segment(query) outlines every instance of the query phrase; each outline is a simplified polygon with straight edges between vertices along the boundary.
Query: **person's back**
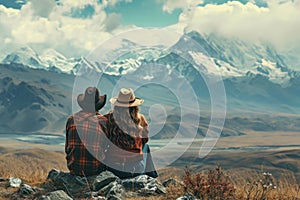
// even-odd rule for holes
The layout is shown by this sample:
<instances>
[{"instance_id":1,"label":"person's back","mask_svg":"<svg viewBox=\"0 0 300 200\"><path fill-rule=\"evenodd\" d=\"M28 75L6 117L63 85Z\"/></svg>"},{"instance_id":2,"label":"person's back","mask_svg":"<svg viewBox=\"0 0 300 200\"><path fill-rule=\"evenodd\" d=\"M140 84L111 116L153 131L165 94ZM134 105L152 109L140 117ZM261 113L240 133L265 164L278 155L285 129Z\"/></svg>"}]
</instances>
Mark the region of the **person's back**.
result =
<instances>
[{"instance_id":1,"label":"person's back","mask_svg":"<svg viewBox=\"0 0 300 200\"><path fill-rule=\"evenodd\" d=\"M110 100L114 107L113 112L106 115L107 119L107 134L108 138L111 142L104 164L108 165L108 169L121 178L131 177L142 174L147 174L153 177L157 177L158 176L152 161L149 147L146 143L148 142L148 124L144 116L139 113L139 108L138 106L142 104L144 100L136 97L131 89L123 89L120 90L119 96Z\"/></svg>"},{"instance_id":2,"label":"person's back","mask_svg":"<svg viewBox=\"0 0 300 200\"><path fill-rule=\"evenodd\" d=\"M100 97L98 89L90 86L84 94L79 95L77 99L78 103L82 109L82 110L70 116L67 121L66 128L66 138L65 149L67 164L67 166L70 171L70 173L81 176L89 176L98 174L105 170L105 166L102 162L103 158L104 160L103 146L102 142L105 135L106 118L97 112L105 105L106 99L106 95Z\"/></svg>"},{"instance_id":3,"label":"person's back","mask_svg":"<svg viewBox=\"0 0 300 200\"><path fill-rule=\"evenodd\" d=\"M142 148L144 144L148 141L148 130L147 126L140 128L143 130L136 129L130 131L135 131L136 135L131 135L124 131L125 127L119 124L125 122L118 122L117 116L119 112L115 111L125 109L119 107L115 107L113 112L104 116L107 118L107 123L108 139L114 144L110 146L110 153L106 160L108 162L113 162L111 163L120 162L133 162L138 161L143 159L143 155ZM125 110L120 112L126 112Z\"/></svg>"}]
</instances>

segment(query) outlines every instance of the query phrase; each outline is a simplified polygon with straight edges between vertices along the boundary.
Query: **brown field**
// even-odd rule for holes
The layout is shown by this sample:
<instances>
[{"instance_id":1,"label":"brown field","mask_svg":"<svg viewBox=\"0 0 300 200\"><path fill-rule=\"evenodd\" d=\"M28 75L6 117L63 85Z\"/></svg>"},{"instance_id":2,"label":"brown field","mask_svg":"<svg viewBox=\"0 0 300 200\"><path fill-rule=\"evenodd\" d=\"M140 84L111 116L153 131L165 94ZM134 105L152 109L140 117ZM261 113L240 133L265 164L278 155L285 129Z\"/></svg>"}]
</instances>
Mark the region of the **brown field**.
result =
<instances>
[{"instance_id":1,"label":"brown field","mask_svg":"<svg viewBox=\"0 0 300 200\"><path fill-rule=\"evenodd\" d=\"M1 155L0 158L0 176L3 178L18 177L27 182L31 184L37 184L43 182L46 178L50 170L54 168L62 170L67 170L66 165L65 159L65 155L61 152L42 150L44 149L12 149L0 148Z\"/></svg>"},{"instance_id":2,"label":"brown field","mask_svg":"<svg viewBox=\"0 0 300 200\"><path fill-rule=\"evenodd\" d=\"M247 199L247 187L261 179L262 173L267 172L271 173L277 188L269 191L266 199L283 200L287 200L300 199L300 150L297 146L300 142L300 133L296 132L289 132L285 133L279 132L253 132L249 131L246 135L237 137L231 137L221 138L216 145L216 148L208 154L205 158L201 159L198 156L198 152L193 148L170 166L159 170L160 175L159 180L163 181L171 177L175 178L180 181L183 181L185 176L185 166L189 167L194 174L200 172L204 174L211 169L215 169L217 165L220 165L224 172L229 178L231 183L235 189L236 199ZM45 181L49 171L54 168L67 171L63 147L59 146L54 146L31 144L15 141L1 140L0 155L0 177L5 178L14 177L18 177L22 179L27 183L31 185L38 185ZM175 199L185 193L184 187L178 186L172 186L167 188L169 194L158 197L136 198L131 199ZM231 148L248 147L251 146L275 146L267 150L253 150L249 151L241 150L226 150L224 151L217 148ZM7 188L0 181L0 199L3 199L8 194L12 193L17 189ZM249 200L256 199L251 194ZM194 143L193 147L199 146L199 143Z\"/></svg>"},{"instance_id":3,"label":"brown field","mask_svg":"<svg viewBox=\"0 0 300 200\"><path fill-rule=\"evenodd\" d=\"M274 132L249 131L242 131L246 133L246 135L244 135L236 137L225 137L218 140L217 147L231 147L256 146L270 146L287 145L285 146L292 145L299 145L299 150L300 148L300 132L284 132L280 131Z\"/></svg>"},{"instance_id":4,"label":"brown field","mask_svg":"<svg viewBox=\"0 0 300 200\"><path fill-rule=\"evenodd\" d=\"M236 195L241 199L246 199L245 188L249 182L253 182L260 179L261 173L267 171L275 172L274 177L276 180L277 189L269 192L268 199L295 199L300 198L300 185L298 180L297 182L298 173L300 170L300 165L297 166L296 173L289 170L276 167L272 167L266 164L265 166L253 163L251 165L248 163L256 159L260 155L264 157L271 157L275 155L283 156L286 152L259 152L259 154L246 152L242 153L240 152L222 155L213 153L200 163L191 161L188 165L190 169L195 173L200 171L204 173L209 169L215 169L217 161L222 166L225 174L228 175L236 190ZM40 149L16 149L0 148L0 176L4 178L14 177L18 177L22 179L27 183L34 185L38 185L46 180L47 175L50 169L55 168L63 171L67 171L65 164L64 154L61 152L52 151ZM159 180L163 181L171 177L181 181L184 179L184 166L177 162L176 166L164 168L159 170L160 175ZM171 186L167 188L169 194L159 197L130 198L133 199L175 199L185 193L184 188L180 186ZM15 192L17 189L7 188L0 184L0 199L4 199L5 195ZM300 150L292 150L287 153L300 155ZM182 157L183 160L187 159L188 154ZM295 159L294 162L299 164L299 159ZM286 162L292 163L292 160L283 160Z\"/></svg>"}]
</instances>

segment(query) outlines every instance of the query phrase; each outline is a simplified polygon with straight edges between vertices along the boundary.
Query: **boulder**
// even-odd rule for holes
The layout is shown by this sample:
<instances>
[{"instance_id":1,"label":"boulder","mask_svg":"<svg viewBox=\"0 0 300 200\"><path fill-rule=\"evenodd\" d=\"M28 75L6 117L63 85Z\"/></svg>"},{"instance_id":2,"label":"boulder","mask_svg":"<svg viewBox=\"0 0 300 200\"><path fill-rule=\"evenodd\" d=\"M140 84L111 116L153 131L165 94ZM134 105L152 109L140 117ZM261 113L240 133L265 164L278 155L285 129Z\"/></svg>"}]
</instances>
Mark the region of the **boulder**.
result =
<instances>
[{"instance_id":1,"label":"boulder","mask_svg":"<svg viewBox=\"0 0 300 200\"><path fill-rule=\"evenodd\" d=\"M58 191L51 192L46 195L43 195L43 196L38 199L40 200L74 200L66 194L63 190L56 190Z\"/></svg>"},{"instance_id":2,"label":"boulder","mask_svg":"<svg viewBox=\"0 0 300 200\"><path fill-rule=\"evenodd\" d=\"M115 180L119 180L120 179L111 172L109 171L105 171L103 172L96 176L96 177L93 182L92 187L93 191L97 191L108 185L112 182L117 181Z\"/></svg>"},{"instance_id":3,"label":"boulder","mask_svg":"<svg viewBox=\"0 0 300 200\"><path fill-rule=\"evenodd\" d=\"M9 179L4 178L0 177L0 182L5 182L9 180Z\"/></svg>"},{"instance_id":4,"label":"boulder","mask_svg":"<svg viewBox=\"0 0 300 200\"><path fill-rule=\"evenodd\" d=\"M121 200L125 197L129 197L148 196L154 195L165 194L166 190L164 186L155 179L147 175L142 175L132 178L125 179L121 179L109 171L105 171L96 176L82 177L62 172L58 170L52 169L48 175L48 179L54 181L50 184L54 184L54 188L63 190L75 198L84 198L101 199L106 198L110 200Z\"/></svg>"},{"instance_id":5,"label":"boulder","mask_svg":"<svg viewBox=\"0 0 300 200\"><path fill-rule=\"evenodd\" d=\"M35 189L30 186L26 184L22 184L19 190L19 194L22 194L20 195L25 196L33 194L35 191Z\"/></svg>"},{"instance_id":6,"label":"boulder","mask_svg":"<svg viewBox=\"0 0 300 200\"><path fill-rule=\"evenodd\" d=\"M193 195L189 193L186 193L185 195L176 199L177 200L197 200L197 198Z\"/></svg>"},{"instance_id":7,"label":"boulder","mask_svg":"<svg viewBox=\"0 0 300 200\"><path fill-rule=\"evenodd\" d=\"M48 179L52 180L56 182L60 182L67 183L67 184L73 182L80 185L86 185L87 183L86 178L84 177L77 176L72 174L63 172L59 170L53 169L48 173L47 179Z\"/></svg>"},{"instance_id":8,"label":"boulder","mask_svg":"<svg viewBox=\"0 0 300 200\"><path fill-rule=\"evenodd\" d=\"M106 200L108 199L102 196L98 196L96 197L92 197L93 200Z\"/></svg>"},{"instance_id":9,"label":"boulder","mask_svg":"<svg viewBox=\"0 0 300 200\"><path fill-rule=\"evenodd\" d=\"M144 196L154 195L161 194L165 194L166 192L166 190L164 186L155 179L147 175L141 175L133 178L127 179L122 180L122 184L123 186L126 190L130 190L138 193L139 195Z\"/></svg>"},{"instance_id":10,"label":"boulder","mask_svg":"<svg viewBox=\"0 0 300 200\"><path fill-rule=\"evenodd\" d=\"M86 177L82 177L74 175L69 173L61 172L60 170L52 169L49 173L47 177L48 180L52 180L53 181L56 188L61 189L68 192L70 194L75 195L78 193L80 193L85 190L90 190L90 187L88 181Z\"/></svg>"},{"instance_id":11,"label":"boulder","mask_svg":"<svg viewBox=\"0 0 300 200\"><path fill-rule=\"evenodd\" d=\"M90 199L90 198L94 200L105 200L107 199L103 196L99 195L99 193L97 192L89 192L85 193L84 199Z\"/></svg>"},{"instance_id":12,"label":"boulder","mask_svg":"<svg viewBox=\"0 0 300 200\"><path fill-rule=\"evenodd\" d=\"M173 178L170 178L168 179L163 182L162 183L163 186L166 187L170 186L170 185L174 186L183 185L183 183L182 183L177 180Z\"/></svg>"},{"instance_id":13,"label":"boulder","mask_svg":"<svg viewBox=\"0 0 300 200\"><path fill-rule=\"evenodd\" d=\"M107 199L112 200L123 200L124 198L124 187L116 181L111 183L112 187L111 187L106 195Z\"/></svg>"},{"instance_id":14,"label":"boulder","mask_svg":"<svg viewBox=\"0 0 300 200\"><path fill-rule=\"evenodd\" d=\"M23 181L19 178L10 177L9 180L9 187L16 187L14 188L19 187L20 187L22 182Z\"/></svg>"}]
</instances>

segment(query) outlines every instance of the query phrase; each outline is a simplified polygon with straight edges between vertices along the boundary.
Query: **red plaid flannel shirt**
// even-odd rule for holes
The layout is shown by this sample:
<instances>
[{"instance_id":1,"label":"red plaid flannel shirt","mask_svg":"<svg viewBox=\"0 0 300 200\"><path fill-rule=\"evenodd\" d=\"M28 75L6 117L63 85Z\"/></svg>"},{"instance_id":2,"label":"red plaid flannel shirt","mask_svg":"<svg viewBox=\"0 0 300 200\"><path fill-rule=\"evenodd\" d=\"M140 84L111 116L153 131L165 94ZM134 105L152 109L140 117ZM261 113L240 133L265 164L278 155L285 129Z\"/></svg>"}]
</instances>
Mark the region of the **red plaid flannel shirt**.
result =
<instances>
[{"instance_id":1,"label":"red plaid flannel shirt","mask_svg":"<svg viewBox=\"0 0 300 200\"><path fill-rule=\"evenodd\" d=\"M104 159L103 146L101 137L105 137L106 131L105 124L107 120L106 118L98 113L90 113L81 111L69 117L66 126L66 135L65 150L67 162L67 165L71 173L81 176L89 176L98 174L106 168L100 161Z\"/></svg>"}]
</instances>

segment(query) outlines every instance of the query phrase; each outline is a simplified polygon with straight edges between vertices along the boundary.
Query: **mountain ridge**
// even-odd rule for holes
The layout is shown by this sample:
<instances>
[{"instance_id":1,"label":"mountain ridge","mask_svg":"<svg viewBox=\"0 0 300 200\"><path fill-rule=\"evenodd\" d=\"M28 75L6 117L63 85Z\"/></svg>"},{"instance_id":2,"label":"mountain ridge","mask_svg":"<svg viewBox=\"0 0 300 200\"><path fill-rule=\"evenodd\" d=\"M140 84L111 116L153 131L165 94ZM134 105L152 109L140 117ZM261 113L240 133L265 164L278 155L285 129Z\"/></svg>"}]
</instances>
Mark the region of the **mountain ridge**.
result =
<instances>
[{"instance_id":1,"label":"mountain ridge","mask_svg":"<svg viewBox=\"0 0 300 200\"><path fill-rule=\"evenodd\" d=\"M179 47L188 44L187 48L191 48L192 56L195 61L197 59L195 55L203 54L214 62L215 69L207 69L209 73L221 75L223 79L242 76L261 75L268 77L270 81L284 85L288 85L290 80L294 76L299 76L298 72L290 68L284 61L284 57L279 54L274 47L269 44L262 43L253 44L237 39L230 39L213 34L207 35L192 31L182 36L174 46L167 49L167 51L159 53L152 49L147 51L146 47L125 39L122 42L118 51L123 52L127 52L127 54L118 58L110 63L104 62L97 60L91 60L87 57L75 58L67 58L62 54L52 49L47 49L39 56L35 51L29 47L23 47L16 51L5 56L1 63L6 64L22 64L34 68L40 68L51 71L55 71L59 73L77 74L82 65L87 65L86 62L97 71L106 73L112 75L122 75L136 71L142 64L150 62L156 64L159 59L174 54L172 48L178 46L177 50L181 55ZM138 47L136 52L128 52L126 49L126 44L135 48ZM193 46L200 46L202 52L193 52ZM191 42L187 40L192 40Z\"/></svg>"},{"instance_id":2,"label":"mountain ridge","mask_svg":"<svg viewBox=\"0 0 300 200\"><path fill-rule=\"evenodd\" d=\"M14 60L12 55L4 59L6 64L0 64L0 109L3 114L0 118L3 131L20 131L24 130L34 132L38 131L61 132L64 128L66 117L72 113L72 93L75 79L86 76L91 73L97 76L101 76L101 80L98 86L101 92L111 95L117 84L123 78L129 78L132 84L147 84L136 91L138 96L142 96L145 100L144 110L150 109L151 105L164 102L169 116L180 115L180 102L169 92L170 88L153 84L162 81L166 85L172 85L176 90L181 88L175 86L183 81L188 82L196 94L198 102L201 106L201 114L205 113L205 117L209 117L211 110L211 96L203 76L209 76L214 77L223 72L221 81L224 86L227 99L226 108L232 116L246 115L252 116L266 114L272 115L277 114L298 115L300 106L300 73L289 68L285 65L276 51L266 47L261 54L255 52L240 60L230 59L230 55L233 55L247 47L251 50L252 46L248 46L240 41L235 41L233 46L240 45L239 49L216 52L218 48L218 40L212 41L213 37L206 36L195 33L190 33L191 36L183 36L175 45L168 49L140 49L136 51L131 51L110 63L101 62L101 60L90 60L84 57L77 59L67 58L54 50L48 49L41 57L48 58L48 62L42 60L36 52L27 48ZM237 68L238 64L248 56L252 56L254 63L250 63L248 68ZM169 121L163 133L174 130L174 121ZM27 63L14 63L21 61L26 61L36 60L41 66L31 66ZM199 52L194 41L204 41L204 47ZM200 62L204 60L215 64L211 70ZM192 108L185 108L194 115L200 115ZM205 48L217 57L207 57ZM121 46L128 43L135 46L139 44L124 41ZM199 68L192 65L200 61ZM192 58L192 62L187 61L185 57ZM195 49L189 49L190 45L195 45ZM108 105L103 112L109 112ZM206 135L201 128L200 135ZM45 67L41 67L44 62L48 63ZM21 59L20 55L28 56ZM65 61L69 66L64 66ZM108 73L105 69L111 69ZM218 50L223 51L223 47ZM32 114L32 118L27 117ZM235 134L233 128L231 132ZM217 82L212 84L221 84Z\"/></svg>"}]
</instances>

